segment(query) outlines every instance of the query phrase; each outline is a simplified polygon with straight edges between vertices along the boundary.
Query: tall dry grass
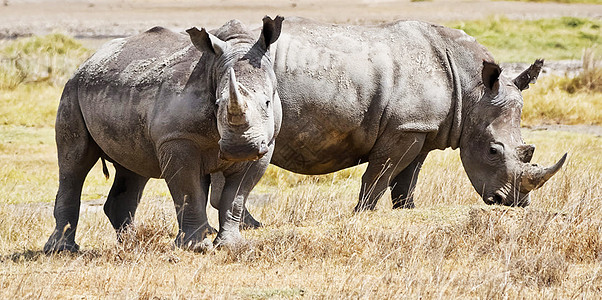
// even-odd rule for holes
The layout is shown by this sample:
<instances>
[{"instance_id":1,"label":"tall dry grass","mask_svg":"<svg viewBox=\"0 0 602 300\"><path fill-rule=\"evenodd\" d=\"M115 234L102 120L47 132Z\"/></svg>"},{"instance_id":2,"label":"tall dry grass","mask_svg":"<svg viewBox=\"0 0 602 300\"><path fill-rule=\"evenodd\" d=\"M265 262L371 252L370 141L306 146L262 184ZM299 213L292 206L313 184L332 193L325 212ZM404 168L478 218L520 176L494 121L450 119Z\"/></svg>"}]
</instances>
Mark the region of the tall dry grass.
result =
<instances>
[{"instance_id":1,"label":"tall dry grass","mask_svg":"<svg viewBox=\"0 0 602 300\"><path fill-rule=\"evenodd\" d=\"M578 75L573 78L567 79L565 83L561 85L561 88L572 94L581 91L591 93L602 93L602 55L598 54L595 48L588 48L583 50L582 61L582 70Z\"/></svg>"},{"instance_id":2,"label":"tall dry grass","mask_svg":"<svg viewBox=\"0 0 602 300\"><path fill-rule=\"evenodd\" d=\"M200 254L173 248L176 229L174 208L162 182L151 181L151 190L144 195L135 224L126 235L123 244L117 243L109 222L98 205L87 206L82 212L77 238L83 250L79 253L45 256L40 251L53 226L51 207L34 204L0 204L0 298L197 298L216 297L239 298L451 298L595 298L602 290L602 180L598 177L602 170L600 138L593 135L538 131L524 131L525 140L538 146L534 161L551 164L565 151L569 152L569 160L563 170L533 194L533 204L526 209L484 205L472 188L460 164L457 151L437 151L428 157L420 177L416 193L416 210L392 210L388 193L382 198L376 211L357 214L351 213L359 191L360 167L325 176L301 176L272 167L250 199L250 210L266 225L261 229L242 232L249 242L239 247ZM217 213L210 209L210 223L217 225ZM92 176L102 177L100 170L93 170Z\"/></svg>"},{"instance_id":3,"label":"tall dry grass","mask_svg":"<svg viewBox=\"0 0 602 300\"><path fill-rule=\"evenodd\" d=\"M574 77L550 75L541 79L528 90L523 92L524 102L522 121L523 125L552 124L587 124L598 125L602 124L602 57L595 48L588 48L583 51L582 62L582 70Z\"/></svg>"}]
</instances>

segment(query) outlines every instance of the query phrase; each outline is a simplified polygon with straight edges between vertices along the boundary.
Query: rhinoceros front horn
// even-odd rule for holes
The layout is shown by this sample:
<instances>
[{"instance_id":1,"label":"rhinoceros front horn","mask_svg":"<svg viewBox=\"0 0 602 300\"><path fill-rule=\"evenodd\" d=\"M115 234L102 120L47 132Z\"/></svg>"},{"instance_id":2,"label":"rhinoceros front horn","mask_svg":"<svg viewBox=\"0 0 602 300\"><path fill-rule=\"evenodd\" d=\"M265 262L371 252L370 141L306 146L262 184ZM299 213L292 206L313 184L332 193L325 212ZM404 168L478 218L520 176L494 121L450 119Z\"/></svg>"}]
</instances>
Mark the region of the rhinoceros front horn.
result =
<instances>
[{"instance_id":1,"label":"rhinoceros front horn","mask_svg":"<svg viewBox=\"0 0 602 300\"><path fill-rule=\"evenodd\" d=\"M521 179L521 183L520 192L525 194L531 191L540 187L556 173L563 165L567 157L567 153L565 153L561 159L557 163L552 166L546 168L535 164L525 164L522 174Z\"/></svg>"},{"instance_id":2,"label":"rhinoceros front horn","mask_svg":"<svg viewBox=\"0 0 602 300\"><path fill-rule=\"evenodd\" d=\"M244 97L240 93L238 84L236 81L234 70L231 67L229 70L229 99L227 105L228 122L232 125L243 125L246 121L245 115L246 105Z\"/></svg>"}]
</instances>

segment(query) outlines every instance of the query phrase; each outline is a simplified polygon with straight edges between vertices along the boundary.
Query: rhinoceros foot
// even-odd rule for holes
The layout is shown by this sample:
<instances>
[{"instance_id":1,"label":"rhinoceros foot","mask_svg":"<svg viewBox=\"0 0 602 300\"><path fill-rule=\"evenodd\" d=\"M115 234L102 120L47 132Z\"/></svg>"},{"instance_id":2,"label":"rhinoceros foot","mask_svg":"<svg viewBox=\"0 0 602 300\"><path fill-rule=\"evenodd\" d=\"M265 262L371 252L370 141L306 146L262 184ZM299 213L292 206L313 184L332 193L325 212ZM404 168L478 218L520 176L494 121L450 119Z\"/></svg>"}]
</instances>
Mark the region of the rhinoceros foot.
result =
<instances>
[{"instance_id":1,"label":"rhinoceros foot","mask_svg":"<svg viewBox=\"0 0 602 300\"><path fill-rule=\"evenodd\" d=\"M206 253L214 249L213 244L210 239L206 238L204 240L198 241L189 240L189 241L183 244L178 242L178 240L176 240L175 245L183 249L194 252L202 253Z\"/></svg>"},{"instance_id":2,"label":"rhinoceros foot","mask_svg":"<svg viewBox=\"0 0 602 300\"><path fill-rule=\"evenodd\" d=\"M66 251L75 252L79 251L79 245L73 241L69 241L64 237L56 237L54 233L49 239L45 245L43 249L44 253L48 254L61 252Z\"/></svg>"},{"instance_id":3,"label":"rhinoceros foot","mask_svg":"<svg viewBox=\"0 0 602 300\"><path fill-rule=\"evenodd\" d=\"M177 236L174 242L177 247L187 250L204 253L212 249L213 246L210 240L205 237L209 234L215 233L216 231L212 226L207 225L202 227L195 230L189 230L190 234L186 234L184 231L180 231Z\"/></svg>"},{"instance_id":4,"label":"rhinoceros foot","mask_svg":"<svg viewBox=\"0 0 602 300\"><path fill-rule=\"evenodd\" d=\"M411 209L415 208L415 203L414 205L413 197L408 197L410 198L402 199L397 199L393 200L393 209Z\"/></svg>"},{"instance_id":5,"label":"rhinoceros foot","mask_svg":"<svg viewBox=\"0 0 602 300\"><path fill-rule=\"evenodd\" d=\"M245 230L250 229L256 229L263 226L260 222L255 219L245 208L245 212L243 216L243 219L240 225L240 228Z\"/></svg>"},{"instance_id":6,"label":"rhinoceros foot","mask_svg":"<svg viewBox=\"0 0 602 300\"><path fill-rule=\"evenodd\" d=\"M233 249L243 246L247 244L247 242L238 231L234 232L220 232L217 236L213 242L213 245L217 248L221 248L225 247Z\"/></svg>"}]
</instances>

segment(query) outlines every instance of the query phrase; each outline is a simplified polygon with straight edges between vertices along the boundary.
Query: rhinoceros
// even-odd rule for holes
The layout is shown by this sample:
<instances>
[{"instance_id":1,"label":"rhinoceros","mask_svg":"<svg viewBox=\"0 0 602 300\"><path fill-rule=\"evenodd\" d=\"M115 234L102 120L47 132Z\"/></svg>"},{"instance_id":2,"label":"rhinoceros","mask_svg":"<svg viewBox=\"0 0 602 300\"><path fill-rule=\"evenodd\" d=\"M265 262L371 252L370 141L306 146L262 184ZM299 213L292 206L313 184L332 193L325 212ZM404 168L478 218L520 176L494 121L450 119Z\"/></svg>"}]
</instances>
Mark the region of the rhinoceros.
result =
<instances>
[{"instance_id":1,"label":"rhinoceros","mask_svg":"<svg viewBox=\"0 0 602 300\"><path fill-rule=\"evenodd\" d=\"M226 179L219 206L219 231L213 244L219 245L236 243L240 240L239 223L246 198L269 164L281 122L281 106L276 87L277 83L268 49L279 37L282 19L265 17L259 38L238 21L233 20L211 33L193 28L187 30L188 35L157 27L135 36L114 40L103 46L80 67L66 84L58 109L56 121L56 138L59 168L59 186L54 209L56 226L44 248L45 252L80 249L75 240L83 181L92 167L101 157L106 171L105 159L113 163L116 170L115 179L103 209L118 235L132 221L143 190L149 178L164 178L174 201L179 228L175 244L195 250L208 246L204 236L212 229L207 223L206 206L211 172L222 172Z\"/></svg>"},{"instance_id":2,"label":"rhinoceros","mask_svg":"<svg viewBox=\"0 0 602 300\"><path fill-rule=\"evenodd\" d=\"M473 186L487 204L499 204L511 206L525 206L530 203L529 192L539 187L562 167L566 154L552 167L543 167L530 163L535 147L524 143L519 129L523 102L521 94L539 75L544 60L538 60L515 79L506 78L490 53L472 37L462 31L420 21L401 21L375 26L356 26L324 24L301 18L286 18L281 35L271 52L283 109L283 121L271 163L293 172L312 175L329 173L367 162L356 211L374 209L379 198L390 186L394 208L414 208L413 192L421 165L431 150L459 147L463 165ZM219 187L219 177L216 172L213 185ZM258 225L250 215L247 222L253 226Z\"/></svg>"}]
</instances>

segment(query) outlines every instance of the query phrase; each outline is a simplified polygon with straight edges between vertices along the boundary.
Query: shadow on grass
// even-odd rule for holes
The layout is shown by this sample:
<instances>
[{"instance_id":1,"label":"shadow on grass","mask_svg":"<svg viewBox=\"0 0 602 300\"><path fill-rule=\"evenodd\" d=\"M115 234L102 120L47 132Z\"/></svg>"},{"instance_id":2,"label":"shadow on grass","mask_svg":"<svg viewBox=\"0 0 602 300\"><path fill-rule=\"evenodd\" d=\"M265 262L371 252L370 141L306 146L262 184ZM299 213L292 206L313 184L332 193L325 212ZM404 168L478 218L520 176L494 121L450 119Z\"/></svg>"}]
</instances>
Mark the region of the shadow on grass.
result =
<instances>
[{"instance_id":1,"label":"shadow on grass","mask_svg":"<svg viewBox=\"0 0 602 300\"><path fill-rule=\"evenodd\" d=\"M88 259L92 259L99 258L103 256L103 252L96 250L87 250L75 252L63 251L62 252L46 254L41 250L25 250L20 252L16 252L11 254L0 256L0 263L7 262L11 261L15 263L22 263L36 261L42 258L64 258L79 259L83 258Z\"/></svg>"}]
</instances>

